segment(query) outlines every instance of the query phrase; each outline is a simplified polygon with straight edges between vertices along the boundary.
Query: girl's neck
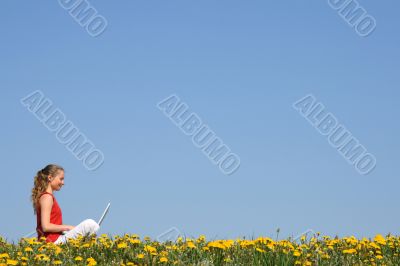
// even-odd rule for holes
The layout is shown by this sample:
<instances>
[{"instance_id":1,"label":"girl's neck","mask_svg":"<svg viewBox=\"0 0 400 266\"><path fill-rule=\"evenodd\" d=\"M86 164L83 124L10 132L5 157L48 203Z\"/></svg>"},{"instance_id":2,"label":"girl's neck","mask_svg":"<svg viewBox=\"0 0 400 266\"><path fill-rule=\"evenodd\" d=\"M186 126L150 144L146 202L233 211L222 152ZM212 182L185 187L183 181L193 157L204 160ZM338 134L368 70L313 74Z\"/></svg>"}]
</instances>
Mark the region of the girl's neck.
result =
<instances>
[{"instance_id":1,"label":"girl's neck","mask_svg":"<svg viewBox=\"0 0 400 266\"><path fill-rule=\"evenodd\" d=\"M53 194L53 191L51 187L49 186L46 190L46 192Z\"/></svg>"}]
</instances>

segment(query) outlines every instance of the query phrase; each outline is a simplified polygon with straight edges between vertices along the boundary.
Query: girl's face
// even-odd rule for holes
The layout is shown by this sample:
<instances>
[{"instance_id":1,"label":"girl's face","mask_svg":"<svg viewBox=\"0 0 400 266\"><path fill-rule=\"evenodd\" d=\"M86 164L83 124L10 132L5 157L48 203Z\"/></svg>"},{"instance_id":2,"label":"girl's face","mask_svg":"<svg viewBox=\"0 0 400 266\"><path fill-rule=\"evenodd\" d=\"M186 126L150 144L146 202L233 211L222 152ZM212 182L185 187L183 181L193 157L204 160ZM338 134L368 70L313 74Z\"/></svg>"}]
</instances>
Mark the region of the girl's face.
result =
<instances>
[{"instance_id":1,"label":"girl's face","mask_svg":"<svg viewBox=\"0 0 400 266\"><path fill-rule=\"evenodd\" d=\"M49 176L50 181L49 183L53 191L54 190L59 191L64 184L64 171L60 170L59 170L55 176Z\"/></svg>"}]
</instances>

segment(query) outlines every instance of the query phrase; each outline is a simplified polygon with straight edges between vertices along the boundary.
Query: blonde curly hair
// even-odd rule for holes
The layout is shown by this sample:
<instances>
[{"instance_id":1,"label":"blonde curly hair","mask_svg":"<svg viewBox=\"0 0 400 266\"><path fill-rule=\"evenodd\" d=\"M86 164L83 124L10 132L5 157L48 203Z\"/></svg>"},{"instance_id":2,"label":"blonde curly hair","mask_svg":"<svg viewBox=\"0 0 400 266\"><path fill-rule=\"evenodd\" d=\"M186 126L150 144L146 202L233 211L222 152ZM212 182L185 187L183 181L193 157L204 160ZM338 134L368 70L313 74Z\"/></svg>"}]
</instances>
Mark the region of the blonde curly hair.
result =
<instances>
[{"instance_id":1,"label":"blonde curly hair","mask_svg":"<svg viewBox=\"0 0 400 266\"><path fill-rule=\"evenodd\" d=\"M41 170L39 170L34 178L34 185L32 189L31 200L33 205L34 213L35 215L38 205L39 195L40 197L41 193L45 192L48 186L48 181L47 177L50 175L51 176L56 176L59 170L60 171L64 171L64 170L61 166L54 164L50 164Z\"/></svg>"}]
</instances>

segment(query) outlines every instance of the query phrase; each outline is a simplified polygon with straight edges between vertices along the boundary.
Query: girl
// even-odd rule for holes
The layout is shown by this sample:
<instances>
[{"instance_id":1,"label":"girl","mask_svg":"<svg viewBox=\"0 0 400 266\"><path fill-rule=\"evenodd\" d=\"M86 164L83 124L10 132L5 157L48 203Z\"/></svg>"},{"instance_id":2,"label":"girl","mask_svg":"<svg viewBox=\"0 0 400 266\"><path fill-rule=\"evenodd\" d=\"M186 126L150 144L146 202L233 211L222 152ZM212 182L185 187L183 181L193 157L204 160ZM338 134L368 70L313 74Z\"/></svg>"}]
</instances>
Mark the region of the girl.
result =
<instances>
[{"instance_id":1,"label":"girl","mask_svg":"<svg viewBox=\"0 0 400 266\"><path fill-rule=\"evenodd\" d=\"M31 200L32 200L34 211L37 217L37 226L36 230L38 234L38 241L42 237L46 237L46 242L54 242L55 244L66 243L71 238L75 238L79 235L88 235L95 234L100 228L98 224L91 219L84 220L84 221L75 227L70 225L63 224L62 219L62 213L56 199L53 194L54 191L59 191L64 184L64 170L61 166L50 164L38 172L34 179L34 186L32 190Z\"/></svg>"}]
</instances>

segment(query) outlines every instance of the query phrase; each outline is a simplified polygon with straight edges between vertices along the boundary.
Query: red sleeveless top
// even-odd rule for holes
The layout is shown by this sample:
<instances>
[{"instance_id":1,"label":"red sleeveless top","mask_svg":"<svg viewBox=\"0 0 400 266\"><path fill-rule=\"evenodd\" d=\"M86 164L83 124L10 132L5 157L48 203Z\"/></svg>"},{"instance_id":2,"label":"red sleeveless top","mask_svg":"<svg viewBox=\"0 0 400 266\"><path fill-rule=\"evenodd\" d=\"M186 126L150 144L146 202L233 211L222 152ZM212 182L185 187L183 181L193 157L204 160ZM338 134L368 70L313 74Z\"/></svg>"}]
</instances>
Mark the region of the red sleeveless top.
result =
<instances>
[{"instance_id":1,"label":"red sleeveless top","mask_svg":"<svg viewBox=\"0 0 400 266\"><path fill-rule=\"evenodd\" d=\"M38 239L39 241L41 237L46 237L46 242L55 242L57 239L61 234L61 232L43 232L42 226L41 223L41 209L39 203L38 203L38 207L36 211L37 217L37 226L36 230L38 234ZM40 197L45 194L50 194L53 198L53 205L51 210L50 219L50 223L58 225L62 225L62 213L57 201L53 194L47 192L43 192L39 197L38 201L39 201Z\"/></svg>"}]
</instances>

